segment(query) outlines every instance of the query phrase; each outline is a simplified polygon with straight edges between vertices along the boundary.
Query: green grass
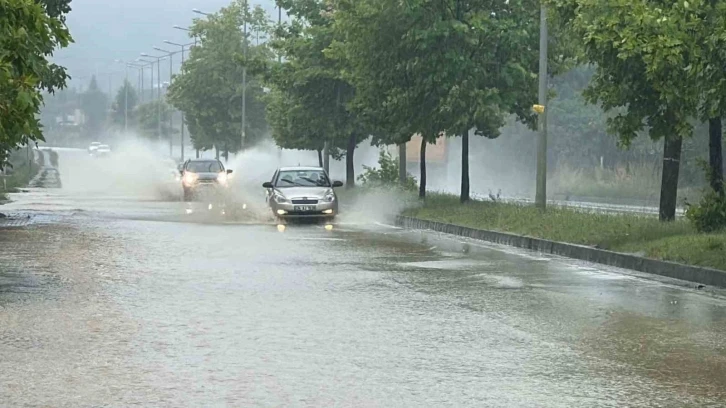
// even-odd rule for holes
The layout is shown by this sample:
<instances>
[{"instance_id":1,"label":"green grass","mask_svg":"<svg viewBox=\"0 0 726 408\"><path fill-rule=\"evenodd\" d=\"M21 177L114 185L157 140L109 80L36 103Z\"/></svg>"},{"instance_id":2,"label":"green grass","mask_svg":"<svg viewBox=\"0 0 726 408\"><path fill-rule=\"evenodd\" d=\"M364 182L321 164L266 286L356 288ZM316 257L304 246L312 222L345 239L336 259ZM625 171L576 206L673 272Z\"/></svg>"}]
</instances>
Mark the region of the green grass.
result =
<instances>
[{"instance_id":1,"label":"green grass","mask_svg":"<svg viewBox=\"0 0 726 408\"><path fill-rule=\"evenodd\" d=\"M636 253L654 258L726 270L726 232L715 234L699 234L685 219L663 224L651 216L599 214L561 208L551 208L543 212L531 206L476 201L461 205L457 197L445 195L429 195L424 205L404 211L404 215L429 220L476 228L513 233L557 241L586 245L622 252Z\"/></svg>"}]
</instances>

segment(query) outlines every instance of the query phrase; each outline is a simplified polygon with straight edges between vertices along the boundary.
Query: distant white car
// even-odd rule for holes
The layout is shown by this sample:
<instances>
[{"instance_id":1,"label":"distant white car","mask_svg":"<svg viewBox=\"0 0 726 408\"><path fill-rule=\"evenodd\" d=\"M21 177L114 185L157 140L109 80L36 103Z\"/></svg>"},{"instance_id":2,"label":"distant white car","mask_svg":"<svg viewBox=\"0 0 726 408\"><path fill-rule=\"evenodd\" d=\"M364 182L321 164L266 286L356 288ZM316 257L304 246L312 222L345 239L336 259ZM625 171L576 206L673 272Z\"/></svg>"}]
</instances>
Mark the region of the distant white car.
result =
<instances>
[{"instance_id":1,"label":"distant white car","mask_svg":"<svg viewBox=\"0 0 726 408\"><path fill-rule=\"evenodd\" d=\"M110 155L111 151L111 150L109 145L99 145L96 149L92 154L97 157L101 157Z\"/></svg>"},{"instance_id":2,"label":"distant white car","mask_svg":"<svg viewBox=\"0 0 726 408\"><path fill-rule=\"evenodd\" d=\"M90 154L93 154L98 148L102 144L99 142L93 142L89 145L88 149L88 153Z\"/></svg>"}]
</instances>

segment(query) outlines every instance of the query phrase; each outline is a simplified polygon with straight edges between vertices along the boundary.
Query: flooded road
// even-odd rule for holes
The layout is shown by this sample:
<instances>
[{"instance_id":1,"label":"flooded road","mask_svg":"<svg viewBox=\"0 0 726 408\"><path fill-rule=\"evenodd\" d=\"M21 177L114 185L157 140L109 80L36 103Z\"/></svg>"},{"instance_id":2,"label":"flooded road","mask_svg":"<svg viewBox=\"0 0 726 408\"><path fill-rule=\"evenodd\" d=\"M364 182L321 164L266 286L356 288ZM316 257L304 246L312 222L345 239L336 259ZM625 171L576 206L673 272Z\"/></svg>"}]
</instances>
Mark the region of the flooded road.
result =
<instances>
[{"instance_id":1,"label":"flooded road","mask_svg":"<svg viewBox=\"0 0 726 408\"><path fill-rule=\"evenodd\" d=\"M726 301L721 292L702 292L583 263L501 247L396 229L370 221L343 219L329 230L320 225L288 225L285 229L254 213L235 221L197 216L203 205L187 215L188 204L150 198L151 193L132 194L122 186L95 189L108 174L88 170L84 155L61 154L62 189L40 189L18 195L0 211L29 217L26 224L0 229L0 406L302 406L386 407L455 406L523 407L722 406L726 405ZM261 197L247 195L251 209Z\"/></svg>"}]
</instances>

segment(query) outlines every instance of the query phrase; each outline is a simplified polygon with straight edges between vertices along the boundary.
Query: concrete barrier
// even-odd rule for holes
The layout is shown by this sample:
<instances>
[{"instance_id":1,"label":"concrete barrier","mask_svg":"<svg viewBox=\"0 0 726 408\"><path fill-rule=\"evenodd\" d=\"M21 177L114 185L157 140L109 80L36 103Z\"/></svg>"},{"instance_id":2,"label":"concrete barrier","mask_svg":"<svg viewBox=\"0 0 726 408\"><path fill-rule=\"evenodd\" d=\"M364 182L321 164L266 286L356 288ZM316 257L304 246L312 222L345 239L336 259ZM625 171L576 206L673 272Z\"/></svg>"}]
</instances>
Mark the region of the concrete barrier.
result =
<instances>
[{"instance_id":1,"label":"concrete barrier","mask_svg":"<svg viewBox=\"0 0 726 408\"><path fill-rule=\"evenodd\" d=\"M620 253L591 247L536 238L513 234L472 228L402 216L397 216L395 225L410 229L428 230L527 249L543 253L558 255L580 260L627 269L718 287L726 288L726 271L646 258L635 255Z\"/></svg>"}]
</instances>

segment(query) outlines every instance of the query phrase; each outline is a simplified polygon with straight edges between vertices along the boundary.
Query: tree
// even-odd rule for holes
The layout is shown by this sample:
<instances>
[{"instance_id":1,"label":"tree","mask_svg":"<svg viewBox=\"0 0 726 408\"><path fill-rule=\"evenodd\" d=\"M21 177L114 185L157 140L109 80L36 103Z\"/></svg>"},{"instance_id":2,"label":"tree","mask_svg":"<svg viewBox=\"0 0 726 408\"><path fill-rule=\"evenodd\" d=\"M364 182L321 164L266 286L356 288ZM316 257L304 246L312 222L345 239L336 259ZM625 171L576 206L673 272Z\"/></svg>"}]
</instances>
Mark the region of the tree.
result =
<instances>
[{"instance_id":1,"label":"tree","mask_svg":"<svg viewBox=\"0 0 726 408\"><path fill-rule=\"evenodd\" d=\"M139 101L138 95L136 89L126 80L123 85L118 91L113 104L111 114L113 123L119 126L124 127L127 123L130 127L134 122L134 115L136 106Z\"/></svg>"},{"instance_id":2,"label":"tree","mask_svg":"<svg viewBox=\"0 0 726 408\"><path fill-rule=\"evenodd\" d=\"M108 113L107 108L107 100L108 96L102 92L98 86L95 75L93 76L89 84L88 88L83 94L81 100L81 108L85 116L84 133L89 138L98 139L105 125Z\"/></svg>"},{"instance_id":3,"label":"tree","mask_svg":"<svg viewBox=\"0 0 726 408\"><path fill-rule=\"evenodd\" d=\"M584 42L584 58L597 66L593 80L584 94L588 102L601 104L605 112L617 112L606 121L609 131L619 135L621 143L627 146L640 133L647 130L653 140L665 139L660 207L660 220L671 220L675 218L677 191L682 140L692 135L693 129L689 119L696 116L699 103L699 89L691 69L700 51L698 37L691 34L698 31L703 21L689 10L689 2L665 3L647 0L630 1L615 0L584 1L580 0L558 0L554 2L561 23L570 27Z\"/></svg>"},{"instance_id":4,"label":"tree","mask_svg":"<svg viewBox=\"0 0 726 408\"><path fill-rule=\"evenodd\" d=\"M273 90L271 97L285 98L289 101L276 103L276 108L268 111L268 115L278 115L275 119L271 117L273 137L284 145L296 144L311 150L319 150L321 145L327 144L334 149L345 150L346 164L346 187L351 188L355 185L354 162L354 152L359 143L369 137L371 128L364 118L349 106L356 93L355 87L343 76L345 65L325 53L335 39L333 5L313 0L280 0L279 5L287 9L288 13L294 20L278 31L272 45L286 57L286 62L271 69L268 75L268 84ZM301 119L310 121L302 131L294 130L292 123L301 123ZM285 135L294 137L292 142L283 141ZM283 106L290 110L282 110Z\"/></svg>"},{"instance_id":5,"label":"tree","mask_svg":"<svg viewBox=\"0 0 726 408\"><path fill-rule=\"evenodd\" d=\"M401 3L395 0L340 0L341 7L336 14L339 32L348 34L338 46L351 66L351 74L360 94L359 100L364 112L381 121L390 141L404 139L415 132L424 135L425 140L431 142L442 133L462 136L462 161L461 202L469 201L468 140L470 128L476 135L492 138L499 137L499 130L510 113L534 127L535 117L531 107L536 97L537 50L539 15L538 2L528 0L486 3L461 0L417 0ZM426 182L422 172L421 183Z\"/></svg>"},{"instance_id":6,"label":"tree","mask_svg":"<svg viewBox=\"0 0 726 408\"><path fill-rule=\"evenodd\" d=\"M0 122L0 169L5 165L8 154L19 145L44 140L38 118L43 101L42 92L52 93L56 90L65 87L65 82L68 77L64 68L49 62L48 58L56 48L66 47L72 40L64 22L63 15L69 10L68 1L48 1L42 4L29 0L5 0L0 3L0 114L3 118Z\"/></svg>"},{"instance_id":7,"label":"tree","mask_svg":"<svg viewBox=\"0 0 726 408\"><path fill-rule=\"evenodd\" d=\"M185 114L193 144L198 148L209 149L216 147L226 152L234 152L254 145L262 139L267 133L263 92L259 78L248 75L246 93L246 126L244 143L242 139L242 112L243 68L245 64L251 65L258 59L271 59L271 53L265 44L258 46L249 46L249 37L245 39L241 28L246 18L250 22L251 17L249 11L245 9L245 2L238 0L206 19L196 20L189 35L200 37L202 45L193 47L189 58L183 65L181 74L176 77L170 86L167 96L169 102ZM243 58L244 41L248 42L249 51L247 60Z\"/></svg>"},{"instance_id":8,"label":"tree","mask_svg":"<svg viewBox=\"0 0 726 408\"><path fill-rule=\"evenodd\" d=\"M255 45L260 46L260 39L264 42L268 39L268 36L272 28L270 18L264 9L259 5L255 5L249 17L249 24L251 32L255 39Z\"/></svg>"},{"instance_id":9,"label":"tree","mask_svg":"<svg viewBox=\"0 0 726 408\"><path fill-rule=\"evenodd\" d=\"M142 135L154 140L160 140L169 138L176 133L176 130L170 127L169 120L172 110L170 106L163 101L158 100L139 105L135 110L134 115L138 120L138 128Z\"/></svg>"},{"instance_id":10,"label":"tree","mask_svg":"<svg viewBox=\"0 0 726 408\"><path fill-rule=\"evenodd\" d=\"M355 98L351 104L352 109L369 123L376 125L372 129L373 143L377 145L396 144L406 144L415 133L422 136L419 187L419 198L425 198L427 178L425 156L426 145L438 137L443 126L436 108L443 92L432 83L422 83L421 78L429 78L436 75L437 67L425 63L419 58L420 52L415 42L403 41L414 22L415 15L392 1L349 1L340 1L335 15L338 40L330 46L330 55L346 64L345 76L356 88Z\"/></svg>"},{"instance_id":11,"label":"tree","mask_svg":"<svg viewBox=\"0 0 726 408\"><path fill-rule=\"evenodd\" d=\"M690 68L696 73L703 99L702 118L709 124L709 163L710 169L708 177L712 189L719 195L724 195L724 189L722 139L723 129L722 118L726 113L726 73L723 68L726 64L726 57L723 52L726 42L726 4L720 1L710 0L706 1L696 1L689 8L703 23L695 26L699 39L698 44L704 49L696 56L700 57L698 65Z\"/></svg>"}]
</instances>

